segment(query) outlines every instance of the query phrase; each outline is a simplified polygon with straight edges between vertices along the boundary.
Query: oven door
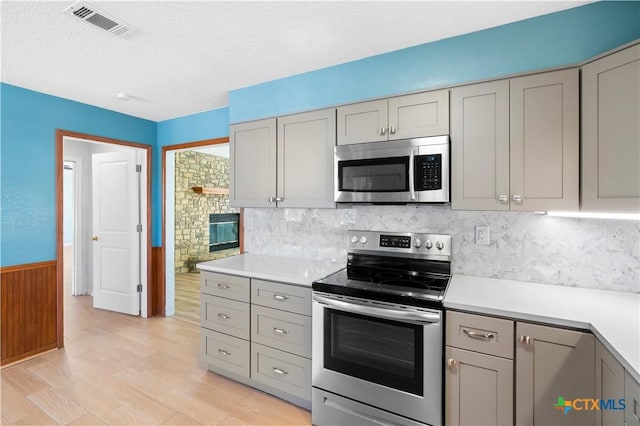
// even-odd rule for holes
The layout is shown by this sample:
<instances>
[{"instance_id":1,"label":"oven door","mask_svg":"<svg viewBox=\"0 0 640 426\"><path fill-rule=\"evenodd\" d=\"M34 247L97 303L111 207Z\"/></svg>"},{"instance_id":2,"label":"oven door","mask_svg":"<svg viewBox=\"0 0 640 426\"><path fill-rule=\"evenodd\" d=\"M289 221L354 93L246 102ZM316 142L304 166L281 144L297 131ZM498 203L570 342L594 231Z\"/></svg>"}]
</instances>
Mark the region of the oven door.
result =
<instances>
[{"instance_id":1,"label":"oven door","mask_svg":"<svg viewBox=\"0 0 640 426\"><path fill-rule=\"evenodd\" d=\"M312 382L314 387L427 424L441 424L442 412L442 331L440 311L408 306L403 306L314 292L313 301L313 333Z\"/></svg>"}]
</instances>

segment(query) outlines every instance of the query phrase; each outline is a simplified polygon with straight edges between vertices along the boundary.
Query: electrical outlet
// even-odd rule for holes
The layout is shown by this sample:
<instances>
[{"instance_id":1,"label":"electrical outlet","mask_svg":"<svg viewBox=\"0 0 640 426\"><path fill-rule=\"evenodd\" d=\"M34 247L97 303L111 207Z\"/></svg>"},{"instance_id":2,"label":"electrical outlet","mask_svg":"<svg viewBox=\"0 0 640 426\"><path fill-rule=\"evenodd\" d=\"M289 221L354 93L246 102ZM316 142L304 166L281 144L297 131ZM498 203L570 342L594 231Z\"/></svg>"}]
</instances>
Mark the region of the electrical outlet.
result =
<instances>
[{"instance_id":1,"label":"electrical outlet","mask_svg":"<svg viewBox=\"0 0 640 426\"><path fill-rule=\"evenodd\" d=\"M489 226L475 226L475 241L476 245L490 245L490 230Z\"/></svg>"}]
</instances>

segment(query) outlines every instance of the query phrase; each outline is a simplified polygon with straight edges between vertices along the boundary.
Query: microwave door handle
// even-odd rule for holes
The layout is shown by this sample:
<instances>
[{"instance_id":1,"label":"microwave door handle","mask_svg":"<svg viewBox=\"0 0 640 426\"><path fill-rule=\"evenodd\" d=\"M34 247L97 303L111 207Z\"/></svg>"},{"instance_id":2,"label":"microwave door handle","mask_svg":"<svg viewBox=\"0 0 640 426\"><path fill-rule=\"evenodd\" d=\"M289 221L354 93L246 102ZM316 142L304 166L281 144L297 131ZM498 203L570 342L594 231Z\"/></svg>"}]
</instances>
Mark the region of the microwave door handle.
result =
<instances>
[{"instance_id":1,"label":"microwave door handle","mask_svg":"<svg viewBox=\"0 0 640 426\"><path fill-rule=\"evenodd\" d=\"M413 147L410 151L409 164L409 187L410 197L411 201L416 199L415 190L415 186L414 179L415 181L414 167L415 167L414 163L415 153L414 155L414 150Z\"/></svg>"},{"instance_id":2,"label":"microwave door handle","mask_svg":"<svg viewBox=\"0 0 640 426\"><path fill-rule=\"evenodd\" d=\"M440 314L435 312L409 312L398 309L375 307L356 303L352 301L344 301L314 294L313 301L338 310L381 318L390 319L402 322L409 322L422 324L427 323L435 324L440 322Z\"/></svg>"}]
</instances>

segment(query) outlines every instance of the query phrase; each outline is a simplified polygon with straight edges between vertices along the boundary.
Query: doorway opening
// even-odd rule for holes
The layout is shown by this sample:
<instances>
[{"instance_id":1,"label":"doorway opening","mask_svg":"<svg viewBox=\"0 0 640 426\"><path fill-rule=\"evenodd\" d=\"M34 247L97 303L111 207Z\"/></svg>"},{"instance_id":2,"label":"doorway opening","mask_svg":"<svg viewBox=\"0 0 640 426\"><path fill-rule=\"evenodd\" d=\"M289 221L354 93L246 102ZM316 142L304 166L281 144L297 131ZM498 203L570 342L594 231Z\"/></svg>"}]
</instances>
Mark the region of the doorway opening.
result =
<instances>
[{"instance_id":1,"label":"doorway opening","mask_svg":"<svg viewBox=\"0 0 640 426\"><path fill-rule=\"evenodd\" d=\"M224 138L171 146L163 148L163 170L164 218L163 235L165 283L165 315L196 324L200 322L200 278L196 263L236 255L242 252L242 210L230 208L228 195L229 181L229 149L228 138ZM219 220L212 224L211 219L213 215L219 218L235 216L235 220ZM211 243L212 233L215 241Z\"/></svg>"},{"instance_id":2,"label":"doorway opening","mask_svg":"<svg viewBox=\"0 0 640 426\"><path fill-rule=\"evenodd\" d=\"M64 346L64 309L65 303L109 310L144 317L148 316L151 308L148 288L150 244L150 170L151 146L58 130L56 134L57 249L58 253L57 300L57 333L58 347Z\"/></svg>"}]
</instances>

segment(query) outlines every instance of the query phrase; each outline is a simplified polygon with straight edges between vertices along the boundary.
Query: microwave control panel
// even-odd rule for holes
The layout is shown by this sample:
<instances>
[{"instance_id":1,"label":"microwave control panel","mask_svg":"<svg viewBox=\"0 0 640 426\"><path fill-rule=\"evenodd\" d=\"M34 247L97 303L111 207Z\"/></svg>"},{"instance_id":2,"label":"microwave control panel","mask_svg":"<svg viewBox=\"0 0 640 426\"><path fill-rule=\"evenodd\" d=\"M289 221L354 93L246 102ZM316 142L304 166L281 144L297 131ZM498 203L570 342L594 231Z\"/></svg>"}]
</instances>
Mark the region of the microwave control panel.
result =
<instances>
[{"instance_id":1,"label":"microwave control panel","mask_svg":"<svg viewBox=\"0 0 640 426\"><path fill-rule=\"evenodd\" d=\"M431 154L429 155L420 155L415 157L414 174L415 190L419 191L438 190L442 189L442 154Z\"/></svg>"}]
</instances>

